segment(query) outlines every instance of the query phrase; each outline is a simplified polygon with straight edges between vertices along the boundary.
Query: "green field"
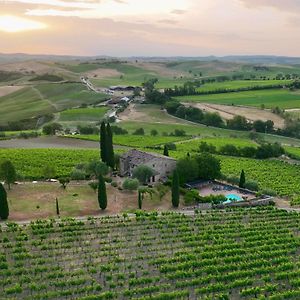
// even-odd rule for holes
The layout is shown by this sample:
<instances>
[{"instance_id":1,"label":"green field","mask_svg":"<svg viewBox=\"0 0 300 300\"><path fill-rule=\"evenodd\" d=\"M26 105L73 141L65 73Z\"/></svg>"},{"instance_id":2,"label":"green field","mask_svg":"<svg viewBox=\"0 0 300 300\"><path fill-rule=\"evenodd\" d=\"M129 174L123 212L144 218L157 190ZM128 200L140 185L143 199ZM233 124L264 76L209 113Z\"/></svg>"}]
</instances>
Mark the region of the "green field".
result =
<instances>
[{"instance_id":1,"label":"green field","mask_svg":"<svg viewBox=\"0 0 300 300\"><path fill-rule=\"evenodd\" d=\"M190 152L188 153L196 152L199 150L199 146L201 142L205 142L212 145L216 147L217 151L218 150L223 146L228 144L243 148L244 147L257 147L257 144L249 139L233 138L225 138L220 137L218 138L198 138L194 140L180 143L177 144L177 151L185 153Z\"/></svg>"},{"instance_id":2,"label":"green field","mask_svg":"<svg viewBox=\"0 0 300 300\"><path fill-rule=\"evenodd\" d=\"M222 82L208 83L203 85L199 88L196 90L201 91L214 91L220 89L230 89L249 88L258 86L262 87L275 85L282 85L286 84L291 83L291 80L236 80L234 81L228 81Z\"/></svg>"},{"instance_id":3,"label":"green field","mask_svg":"<svg viewBox=\"0 0 300 300\"><path fill-rule=\"evenodd\" d=\"M294 156L298 159L300 160L300 148L296 147L285 147L286 152L293 155Z\"/></svg>"},{"instance_id":4,"label":"green field","mask_svg":"<svg viewBox=\"0 0 300 300\"><path fill-rule=\"evenodd\" d=\"M182 141L191 138L187 136L185 137L166 136L161 136L139 135L114 135L113 140L113 141L115 145L120 145L124 146L133 147L143 148L156 146L163 145L167 143ZM99 135L77 135L68 137L73 138L82 139L84 140L99 141Z\"/></svg>"},{"instance_id":5,"label":"green field","mask_svg":"<svg viewBox=\"0 0 300 300\"><path fill-rule=\"evenodd\" d=\"M106 95L87 90L87 89L83 84L79 83L68 83L64 84L41 84L35 87L38 89L45 99L47 99L53 103L59 111L77 106L84 104L91 104L103 102L107 97Z\"/></svg>"},{"instance_id":6,"label":"green field","mask_svg":"<svg viewBox=\"0 0 300 300\"><path fill-rule=\"evenodd\" d=\"M245 139L249 139L249 132L241 131L237 131L225 129L220 128L208 127L204 125L186 122L186 124L171 124L144 122L125 121L117 124L119 126L125 129L130 133L132 133L138 128L142 128L145 130L145 134L150 135L151 130L156 129L159 133L159 135L163 135L165 133L170 134L176 129L184 130L188 136L213 137L230 137L228 138L235 137ZM276 142L287 145L292 145L300 147L300 140L276 135L264 134L257 134L266 141L272 143Z\"/></svg>"},{"instance_id":7,"label":"green field","mask_svg":"<svg viewBox=\"0 0 300 300\"><path fill-rule=\"evenodd\" d=\"M4 124L8 122L14 121L18 121L24 119L35 117L43 114L47 114L55 111L55 108L49 103L45 100L41 99L40 95L33 89L29 87L30 88L24 88L20 90L10 94L6 96L0 97L1 115L0 124Z\"/></svg>"},{"instance_id":8,"label":"green field","mask_svg":"<svg viewBox=\"0 0 300 300\"><path fill-rule=\"evenodd\" d=\"M299 213L294 213L268 208L222 211L209 211L191 217L176 213L165 213L161 216L156 213L138 214L134 217L116 216L97 218L82 221L71 219L36 221L26 225L10 224L0 232L1 255L0 288L0 298L29 300L46 299L78 299L82 300L117 299L161 300L166 299L259 299L263 300L296 299L300 298L299 280L300 266L298 254L300 249L299 232Z\"/></svg>"},{"instance_id":9,"label":"green field","mask_svg":"<svg viewBox=\"0 0 300 300\"><path fill-rule=\"evenodd\" d=\"M84 121L101 121L103 118L105 114L109 109L108 107L98 107L96 108L85 108L69 109L64 111L60 113L60 117L59 121L65 122L68 121L75 121L79 122Z\"/></svg>"},{"instance_id":10,"label":"green field","mask_svg":"<svg viewBox=\"0 0 300 300\"><path fill-rule=\"evenodd\" d=\"M211 103L218 104L233 105L250 106L259 107L263 104L266 108L270 108L279 107L285 109L296 108L300 108L300 92L292 92L288 90L282 89L263 90L255 91L239 92L216 94L206 95L184 96L176 97L176 99L186 102L194 102Z\"/></svg>"}]
</instances>

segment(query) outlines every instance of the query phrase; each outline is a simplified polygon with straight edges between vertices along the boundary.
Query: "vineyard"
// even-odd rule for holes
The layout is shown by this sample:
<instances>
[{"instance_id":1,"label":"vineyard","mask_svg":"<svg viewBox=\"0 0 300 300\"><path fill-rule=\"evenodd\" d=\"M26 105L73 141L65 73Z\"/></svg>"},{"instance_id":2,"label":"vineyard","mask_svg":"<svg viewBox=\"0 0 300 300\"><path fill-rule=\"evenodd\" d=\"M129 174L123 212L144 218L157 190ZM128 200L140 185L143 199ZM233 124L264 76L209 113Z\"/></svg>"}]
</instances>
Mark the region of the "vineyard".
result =
<instances>
[{"instance_id":1,"label":"vineyard","mask_svg":"<svg viewBox=\"0 0 300 300\"><path fill-rule=\"evenodd\" d=\"M244 169L249 179L257 181L261 189L271 189L277 192L281 196L291 196L295 194L299 194L300 188L300 170L299 166L290 164L276 160L261 160L242 158L237 158L231 157L221 156L221 165L222 173L228 176L232 175L239 176L241 170Z\"/></svg>"},{"instance_id":2,"label":"vineyard","mask_svg":"<svg viewBox=\"0 0 300 300\"><path fill-rule=\"evenodd\" d=\"M253 180L257 181L261 189L271 189L277 192L281 196L292 196L299 193L300 189L300 171L299 166L293 165L276 160L261 160L217 155L221 162L221 172L225 175L238 177L242 169L245 169L247 180ZM0 149L0 160L10 159L14 164L18 173L25 179L41 179L43 176L43 170L51 158L51 164L56 170L56 176L69 176L72 170L75 165L95 159L99 157L99 150L84 150L54 149ZM177 144L177 151L170 151L170 156L177 159L186 157L187 152L196 150L199 142L194 144L195 147L190 148L189 143L183 143ZM221 146L223 139L203 139L208 142L211 142L217 146ZM243 140L236 139L236 143L240 145L244 144ZM151 150L159 153L162 154L162 150ZM117 152L125 151L118 148ZM140 139L141 148L142 143ZM135 142L138 144L138 140Z\"/></svg>"},{"instance_id":3,"label":"vineyard","mask_svg":"<svg viewBox=\"0 0 300 300\"><path fill-rule=\"evenodd\" d=\"M80 150L58 149L0 149L0 162L6 159L11 160L15 166L17 173L23 177L27 179L38 179L42 178L42 174L43 170L47 164L51 164L56 170L57 176L69 176L74 166L80 163L87 162L94 159L98 159L99 155L99 150Z\"/></svg>"},{"instance_id":4,"label":"vineyard","mask_svg":"<svg viewBox=\"0 0 300 300\"><path fill-rule=\"evenodd\" d=\"M199 212L192 217L170 212L159 215L155 213L136 213L136 217L116 216L93 218L83 221L72 219L35 221L23 226L12 223L2 227L0 235L0 299L44 300L49 299L79 299L83 300L106 299L249 299L300 299L300 266L298 254L300 249L299 229L300 217L296 212L288 212L267 207L258 209Z\"/></svg>"}]
</instances>

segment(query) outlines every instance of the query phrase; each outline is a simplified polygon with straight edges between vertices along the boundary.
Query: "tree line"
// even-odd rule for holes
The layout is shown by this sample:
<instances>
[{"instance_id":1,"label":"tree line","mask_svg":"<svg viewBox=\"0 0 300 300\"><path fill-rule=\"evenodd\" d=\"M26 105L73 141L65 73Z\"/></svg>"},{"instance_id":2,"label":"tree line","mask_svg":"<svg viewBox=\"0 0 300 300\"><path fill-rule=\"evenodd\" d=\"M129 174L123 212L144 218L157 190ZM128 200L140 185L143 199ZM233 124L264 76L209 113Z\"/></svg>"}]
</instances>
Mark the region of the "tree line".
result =
<instances>
[{"instance_id":1,"label":"tree line","mask_svg":"<svg viewBox=\"0 0 300 300\"><path fill-rule=\"evenodd\" d=\"M186 83L182 86L175 86L172 90L172 88L165 89L165 94L168 96L172 97L179 96L200 95L209 95L214 94L231 93L238 92L251 91L260 90L273 89L290 88L294 86L291 84L278 84L266 85L258 86L260 85L246 87L234 88L218 88L214 90L198 90L192 82L187 83L189 84Z\"/></svg>"}]
</instances>

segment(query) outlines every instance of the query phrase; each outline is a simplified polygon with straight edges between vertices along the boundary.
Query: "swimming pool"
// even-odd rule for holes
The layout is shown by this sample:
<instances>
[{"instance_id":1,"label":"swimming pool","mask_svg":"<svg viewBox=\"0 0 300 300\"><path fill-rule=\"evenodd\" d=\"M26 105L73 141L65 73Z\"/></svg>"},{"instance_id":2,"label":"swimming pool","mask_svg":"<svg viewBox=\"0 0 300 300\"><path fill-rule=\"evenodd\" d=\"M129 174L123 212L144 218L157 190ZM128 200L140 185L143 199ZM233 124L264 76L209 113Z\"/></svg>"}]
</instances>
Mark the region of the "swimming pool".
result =
<instances>
[{"instance_id":1,"label":"swimming pool","mask_svg":"<svg viewBox=\"0 0 300 300\"><path fill-rule=\"evenodd\" d=\"M226 204L227 203L229 203L237 201L241 201L243 200L239 195L233 194L229 194L225 195L227 199L225 202L222 202Z\"/></svg>"}]
</instances>

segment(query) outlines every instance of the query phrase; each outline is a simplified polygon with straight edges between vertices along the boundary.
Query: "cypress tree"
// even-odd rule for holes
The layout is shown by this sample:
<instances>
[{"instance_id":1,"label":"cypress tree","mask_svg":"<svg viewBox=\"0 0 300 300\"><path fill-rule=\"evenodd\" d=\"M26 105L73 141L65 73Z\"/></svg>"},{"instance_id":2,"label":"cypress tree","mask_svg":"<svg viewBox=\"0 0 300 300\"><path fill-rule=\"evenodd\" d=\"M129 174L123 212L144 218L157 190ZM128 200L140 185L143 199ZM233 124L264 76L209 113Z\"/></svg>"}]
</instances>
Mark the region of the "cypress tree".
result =
<instances>
[{"instance_id":1,"label":"cypress tree","mask_svg":"<svg viewBox=\"0 0 300 300\"><path fill-rule=\"evenodd\" d=\"M172 203L173 207L177 208L179 205L179 196L180 198L179 189L179 176L177 170L174 170L173 174L172 183Z\"/></svg>"},{"instance_id":2,"label":"cypress tree","mask_svg":"<svg viewBox=\"0 0 300 300\"><path fill-rule=\"evenodd\" d=\"M107 152L106 156L107 158L107 164L113 169L115 165L115 161L113 145L113 136L110 124L108 122L106 129L106 140L107 148L106 146Z\"/></svg>"},{"instance_id":3,"label":"cypress tree","mask_svg":"<svg viewBox=\"0 0 300 300\"><path fill-rule=\"evenodd\" d=\"M106 187L104 179L102 175L99 175L98 192L98 199L99 207L103 210L105 210L107 206L107 198Z\"/></svg>"},{"instance_id":4,"label":"cypress tree","mask_svg":"<svg viewBox=\"0 0 300 300\"><path fill-rule=\"evenodd\" d=\"M165 156L169 156L168 146L166 145L164 145L164 149L163 154Z\"/></svg>"},{"instance_id":5,"label":"cypress tree","mask_svg":"<svg viewBox=\"0 0 300 300\"><path fill-rule=\"evenodd\" d=\"M56 199L56 213L59 217L60 214L59 205L57 197Z\"/></svg>"},{"instance_id":6,"label":"cypress tree","mask_svg":"<svg viewBox=\"0 0 300 300\"><path fill-rule=\"evenodd\" d=\"M241 188L245 188L245 184L246 182L244 170L242 170L240 176L239 187Z\"/></svg>"},{"instance_id":7,"label":"cypress tree","mask_svg":"<svg viewBox=\"0 0 300 300\"><path fill-rule=\"evenodd\" d=\"M5 190L5 189L1 183L0 184L0 217L2 220L6 220L8 218L9 214L9 209L7 199L7 194Z\"/></svg>"},{"instance_id":8,"label":"cypress tree","mask_svg":"<svg viewBox=\"0 0 300 300\"><path fill-rule=\"evenodd\" d=\"M142 193L140 190L138 193L138 205L139 209L142 209L142 202L143 198Z\"/></svg>"},{"instance_id":9,"label":"cypress tree","mask_svg":"<svg viewBox=\"0 0 300 300\"><path fill-rule=\"evenodd\" d=\"M100 128L100 154L102 162L107 162L107 144L106 127L104 122L102 122Z\"/></svg>"}]
</instances>

